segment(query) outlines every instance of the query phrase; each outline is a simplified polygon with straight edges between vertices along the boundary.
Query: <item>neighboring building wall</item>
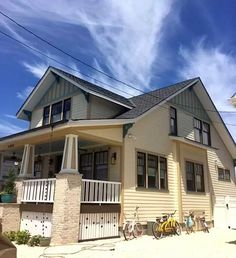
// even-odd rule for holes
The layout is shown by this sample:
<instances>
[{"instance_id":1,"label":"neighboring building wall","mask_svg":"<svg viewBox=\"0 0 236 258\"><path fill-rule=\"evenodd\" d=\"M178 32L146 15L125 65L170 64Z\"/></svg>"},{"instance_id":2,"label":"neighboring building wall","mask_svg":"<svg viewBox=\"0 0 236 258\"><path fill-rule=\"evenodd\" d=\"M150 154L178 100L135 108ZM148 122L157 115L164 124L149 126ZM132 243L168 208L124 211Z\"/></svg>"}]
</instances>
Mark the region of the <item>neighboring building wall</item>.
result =
<instances>
[{"instance_id":1,"label":"neighboring building wall","mask_svg":"<svg viewBox=\"0 0 236 258\"><path fill-rule=\"evenodd\" d=\"M111 118L119 114L123 111L125 110L125 108L118 105L109 101L95 96L91 96L90 100L90 113L89 118L92 119Z\"/></svg>"},{"instance_id":2,"label":"neighboring building wall","mask_svg":"<svg viewBox=\"0 0 236 258\"><path fill-rule=\"evenodd\" d=\"M123 179L122 181L124 185L123 200L123 208L125 214L132 214L136 206L139 206L140 220L145 222L149 220L155 221L156 216L160 216L164 212L173 212L174 210L178 210L178 202L176 164L174 161L173 151L172 151L174 143L170 140L168 135L169 129L169 111L167 105L166 108L161 108L144 117L137 122L129 131L134 137L125 137L123 158L124 160L124 168ZM165 156L167 158L168 172L168 190L164 191L153 189L136 188L137 182L137 170L136 151L137 149L161 156Z\"/></svg>"}]
</instances>

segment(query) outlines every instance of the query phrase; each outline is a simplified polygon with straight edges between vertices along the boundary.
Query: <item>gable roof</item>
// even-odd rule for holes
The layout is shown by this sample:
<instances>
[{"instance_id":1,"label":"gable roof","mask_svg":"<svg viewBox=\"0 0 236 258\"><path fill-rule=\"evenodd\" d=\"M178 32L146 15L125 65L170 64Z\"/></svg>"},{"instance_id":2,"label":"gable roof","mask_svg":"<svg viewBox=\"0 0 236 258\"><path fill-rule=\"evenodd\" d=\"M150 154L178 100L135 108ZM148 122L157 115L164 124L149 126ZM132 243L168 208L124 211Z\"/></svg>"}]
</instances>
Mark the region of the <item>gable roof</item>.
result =
<instances>
[{"instance_id":1,"label":"gable roof","mask_svg":"<svg viewBox=\"0 0 236 258\"><path fill-rule=\"evenodd\" d=\"M47 91L55 79L55 75L59 76L68 81L83 91L110 101L130 109L134 107L134 103L130 100L122 96L103 88L92 83L86 81L66 72L54 67L50 66L39 81L31 93L22 105L16 114L17 118L28 120L27 117L27 113L32 112L35 107L38 103L39 99L41 99Z\"/></svg>"},{"instance_id":2,"label":"gable roof","mask_svg":"<svg viewBox=\"0 0 236 258\"><path fill-rule=\"evenodd\" d=\"M195 78L184 81L165 87L156 90L140 95L133 97L130 100L135 104L134 108L128 111L117 117L116 118L126 119L130 119L135 118L143 114L155 106L178 93L186 87L188 87L193 84L195 83L198 78Z\"/></svg>"},{"instance_id":3,"label":"gable roof","mask_svg":"<svg viewBox=\"0 0 236 258\"><path fill-rule=\"evenodd\" d=\"M52 68L53 71L57 71L60 75L64 75L66 78L71 80L77 84L81 85L82 86L86 89L90 91L92 92L90 93L98 93L109 98L117 101L118 102L122 103L127 106L132 107L134 107L134 105L131 100L124 97L108 90L99 86L84 80L75 76L60 69L53 67Z\"/></svg>"}]
</instances>

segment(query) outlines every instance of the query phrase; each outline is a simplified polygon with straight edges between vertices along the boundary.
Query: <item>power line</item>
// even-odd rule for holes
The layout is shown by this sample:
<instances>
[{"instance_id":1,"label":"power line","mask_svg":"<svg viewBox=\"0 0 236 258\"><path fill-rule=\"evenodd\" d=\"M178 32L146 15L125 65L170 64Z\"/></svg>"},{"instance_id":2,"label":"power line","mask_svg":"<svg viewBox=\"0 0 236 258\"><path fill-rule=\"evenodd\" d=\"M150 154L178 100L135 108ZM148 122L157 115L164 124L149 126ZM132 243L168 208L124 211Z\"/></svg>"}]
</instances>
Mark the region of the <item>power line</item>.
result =
<instances>
[{"instance_id":1,"label":"power line","mask_svg":"<svg viewBox=\"0 0 236 258\"><path fill-rule=\"evenodd\" d=\"M86 74L80 72L80 71L69 66L64 64L56 59L51 57L40 51L39 50L32 47L22 42L15 38L0 30L0 32L1 34L26 47L27 48L31 49L33 51L37 52L37 53L42 55L47 58L53 60L53 61L58 63L63 66L74 71L78 72L83 75L93 79L94 80L107 85L110 87L115 88L115 89L125 93L127 93L115 87L101 81L94 78L93 77ZM143 92L143 93L151 96L155 98L160 99L160 98L156 96L149 93ZM227 125L234 126L236 126L236 124L231 124L223 122ZM213 121L211 122L220 123L220 124L222 123L217 121ZM160 107L168 109L167 107L163 106ZM219 113L217 111L213 111L212 109L212 113L213 112ZM189 106L187 106L191 108L193 107ZM131 93L130 95L132 95ZM181 106L183 106L182 104Z\"/></svg>"},{"instance_id":2,"label":"power line","mask_svg":"<svg viewBox=\"0 0 236 258\"><path fill-rule=\"evenodd\" d=\"M80 71L69 66L52 57L51 57L40 51L39 50L32 47L26 44L21 41L20 41L4 32L0 30L0 33L13 40L27 48L31 50L36 52L41 55L69 69L79 73L82 75L87 77L95 81L103 84L104 85L114 88L115 87L107 83L101 81L93 77L81 72ZM116 88L115 89L123 93L127 94L131 96L135 96L131 94L120 89Z\"/></svg>"},{"instance_id":3,"label":"power line","mask_svg":"<svg viewBox=\"0 0 236 258\"><path fill-rule=\"evenodd\" d=\"M132 88L139 91L139 89L138 89L133 86L129 84L102 71L89 64L67 52L57 46L45 39L35 33L19 23L9 16L1 11L0 10L0 14L11 21L24 30L31 34L45 43L49 45L57 50L73 59L82 64L105 76L111 79L124 85Z\"/></svg>"},{"instance_id":4,"label":"power line","mask_svg":"<svg viewBox=\"0 0 236 258\"><path fill-rule=\"evenodd\" d=\"M102 71L87 63L79 58L74 56L66 51L60 48L54 44L50 42L44 38L35 33L31 30L27 28L0 10L0 14L21 28L50 46L80 63L90 68L103 75L108 77L108 78L120 83L144 94L147 94L151 96L161 100L159 97L147 92L145 92L134 86L125 82L106 73ZM60 62L57 62L64 66L72 70L79 72L83 75L105 85L106 85L110 87L115 87L103 82L98 80L80 72L65 65ZM221 113L236 114L236 111L217 111ZM127 92L121 90L116 88L119 91L127 94ZM205 109L207 111L212 112L216 112L215 110L211 110ZM135 95L133 95L128 93L128 95L133 96ZM18 42L22 44L22 42L18 41ZM186 105L181 105L184 106L189 107ZM23 43L25 46L27 45ZM39 51L37 50L35 49L35 51ZM44 56L46 56L45 53Z\"/></svg>"}]
</instances>

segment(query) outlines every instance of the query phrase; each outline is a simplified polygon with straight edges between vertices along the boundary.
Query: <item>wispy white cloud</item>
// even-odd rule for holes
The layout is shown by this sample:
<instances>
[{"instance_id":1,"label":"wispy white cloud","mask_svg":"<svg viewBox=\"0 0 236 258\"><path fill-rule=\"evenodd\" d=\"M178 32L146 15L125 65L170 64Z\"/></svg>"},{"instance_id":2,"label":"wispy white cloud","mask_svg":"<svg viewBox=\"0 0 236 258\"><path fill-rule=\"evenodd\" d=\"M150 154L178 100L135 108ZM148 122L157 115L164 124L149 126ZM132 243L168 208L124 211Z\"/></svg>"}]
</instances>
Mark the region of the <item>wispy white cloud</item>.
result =
<instances>
[{"instance_id":1,"label":"wispy white cloud","mask_svg":"<svg viewBox=\"0 0 236 258\"><path fill-rule=\"evenodd\" d=\"M17 133L21 131L25 130L25 128L21 127L3 120L0 120L0 137L2 137L8 135Z\"/></svg>"},{"instance_id":2,"label":"wispy white cloud","mask_svg":"<svg viewBox=\"0 0 236 258\"><path fill-rule=\"evenodd\" d=\"M183 60L184 65L180 68L179 73L180 78L183 79L200 76L203 82L215 104L218 110L231 111L235 111L235 108L230 104L229 99L235 91L236 79L236 58L230 53L226 53L219 47L206 47L203 39L198 42L193 49L181 47L179 52L180 56ZM236 122L231 122L236 120L236 114L228 114L226 115L222 113L225 122L230 124L236 124ZM236 133L235 126L226 125L236 140Z\"/></svg>"},{"instance_id":3,"label":"wispy white cloud","mask_svg":"<svg viewBox=\"0 0 236 258\"><path fill-rule=\"evenodd\" d=\"M16 119L16 116L14 115L8 114L4 114L5 117L13 119Z\"/></svg>"},{"instance_id":4,"label":"wispy white cloud","mask_svg":"<svg viewBox=\"0 0 236 258\"><path fill-rule=\"evenodd\" d=\"M42 24L49 21L56 23L72 24L87 29L98 51L94 61L95 66L96 62L100 68L112 74L121 80L125 81L143 89L148 88L152 75L153 62L162 54L159 50L159 45L162 39L162 35L166 33L165 29L165 19L171 11L174 0L159 0L161 1L149 0L142 2L129 0L117 1L111 0L97 1L95 5L93 1L71 1L69 6L66 1L58 0L56 2L46 1L32 1L29 6L28 1L23 0L15 1L10 1L6 4L2 3L4 10L14 17L20 22L29 27L39 29ZM38 77L41 73L42 69L34 69L27 69L32 72ZM102 80L109 81L106 77L102 76ZM123 89L124 85L119 84L119 88ZM61 29L60 25L57 29Z\"/></svg>"},{"instance_id":5,"label":"wispy white cloud","mask_svg":"<svg viewBox=\"0 0 236 258\"><path fill-rule=\"evenodd\" d=\"M44 63L32 63L24 62L22 63L24 67L25 67L27 71L34 75L35 77L40 78L41 78L43 74L44 74L48 67L48 65ZM29 89L28 87L27 89Z\"/></svg>"},{"instance_id":6,"label":"wispy white cloud","mask_svg":"<svg viewBox=\"0 0 236 258\"><path fill-rule=\"evenodd\" d=\"M31 86L27 87L23 90L19 92L17 92L17 97L22 100L25 100L29 95L32 91L34 87L29 87ZM10 115L7 116L10 117Z\"/></svg>"}]
</instances>

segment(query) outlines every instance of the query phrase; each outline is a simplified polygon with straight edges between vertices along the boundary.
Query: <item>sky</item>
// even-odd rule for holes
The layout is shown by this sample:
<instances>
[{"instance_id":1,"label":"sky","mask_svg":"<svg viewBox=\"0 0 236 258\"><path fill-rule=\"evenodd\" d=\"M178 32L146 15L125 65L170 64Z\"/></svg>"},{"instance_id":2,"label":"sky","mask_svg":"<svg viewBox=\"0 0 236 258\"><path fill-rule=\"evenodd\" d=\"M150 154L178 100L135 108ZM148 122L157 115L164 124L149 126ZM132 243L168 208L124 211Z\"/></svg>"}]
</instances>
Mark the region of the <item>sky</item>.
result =
<instances>
[{"instance_id":1,"label":"sky","mask_svg":"<svg viewBox=\"0 0 236 258\"><path fill-rule=\"evenodd\" d=\"M151 90L187 79L200 76L218 110L231 112L221 114L232 136L236 141L236 109L230 104L229 99L236 91L236 2L232 0L204 0L200 1L178 0L147 0L143 1L129 0L75 0L56 0L52 1L40 0L9 0L0 2L0 11L9 16L22 25L48 41L86 63L114 77L143 91ZM0 86L1 90L0 99L0 137L28 129L28 123L17 119L15 115L20 107L49 65L55 66L77 75L92 82L100 81L100 85L119 94L129 97L142 93L113 80L73 59L53 48L22 29L0 14ZM36 52L4 36L1 32L6 33L12 37L37 50Z\"/></svg>"}]
</instances>

